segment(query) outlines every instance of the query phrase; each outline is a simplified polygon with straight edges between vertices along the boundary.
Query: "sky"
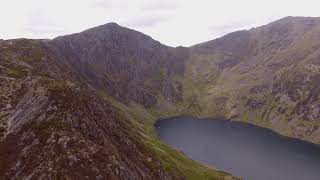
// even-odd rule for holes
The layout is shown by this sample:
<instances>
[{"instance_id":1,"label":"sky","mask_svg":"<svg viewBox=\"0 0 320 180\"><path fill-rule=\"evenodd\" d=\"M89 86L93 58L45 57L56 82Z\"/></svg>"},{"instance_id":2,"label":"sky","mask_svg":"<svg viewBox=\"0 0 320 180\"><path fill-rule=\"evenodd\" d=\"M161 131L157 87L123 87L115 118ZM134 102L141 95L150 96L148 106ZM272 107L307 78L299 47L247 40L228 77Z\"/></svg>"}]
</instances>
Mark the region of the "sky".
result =
<instances>
[{"instance_id":1,"label":"sky","mask_svg":"<svg viewBox=\"0 0 320 180\"><path fill-rule=\"evenodd\" d=\"M115 22L122 26L134 29L144 33L159 41L164 44L171 46L189 46L217 38L229 33L237 30L248 29L262 25L287 16L320 16L320 0L201 0L191 1L183 0L0 0L0 39L26 38L43 39L53 38L57 36L79 32L93 27L111 22Z\"/></svg>"}]
</instances>

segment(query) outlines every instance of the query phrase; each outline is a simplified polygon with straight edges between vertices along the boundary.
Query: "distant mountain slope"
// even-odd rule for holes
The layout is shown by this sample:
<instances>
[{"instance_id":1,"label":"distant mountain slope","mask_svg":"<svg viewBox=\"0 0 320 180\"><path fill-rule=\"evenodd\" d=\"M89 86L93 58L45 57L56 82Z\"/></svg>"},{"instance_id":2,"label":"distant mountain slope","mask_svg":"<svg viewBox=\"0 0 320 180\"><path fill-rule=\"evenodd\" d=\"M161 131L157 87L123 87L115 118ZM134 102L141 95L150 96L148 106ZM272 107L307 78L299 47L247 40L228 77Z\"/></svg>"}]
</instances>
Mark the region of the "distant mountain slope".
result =
<instances>
[{"instance_id":1,"label":"distant mountain slope","mask_svg":"<svg viewBox=\"0 0 320 180\"><path fill-rule=\"evenodd\" d=\"M187 69L196 69L188 76L192 76L198 84L193 84L195 88L194 93L197 97L204 114L211 115L215 115L219 114L225 116L230 117L268 127L286 135L301 138L310 141L320 143L320 129L318 128L320 124L319 101L318 97L320 84L320 65L320 18L288 17L264 26L246 31L235 32L218 39L197 45L192 48L192 56L187 63Z\"/></svg>"}]
</instances>

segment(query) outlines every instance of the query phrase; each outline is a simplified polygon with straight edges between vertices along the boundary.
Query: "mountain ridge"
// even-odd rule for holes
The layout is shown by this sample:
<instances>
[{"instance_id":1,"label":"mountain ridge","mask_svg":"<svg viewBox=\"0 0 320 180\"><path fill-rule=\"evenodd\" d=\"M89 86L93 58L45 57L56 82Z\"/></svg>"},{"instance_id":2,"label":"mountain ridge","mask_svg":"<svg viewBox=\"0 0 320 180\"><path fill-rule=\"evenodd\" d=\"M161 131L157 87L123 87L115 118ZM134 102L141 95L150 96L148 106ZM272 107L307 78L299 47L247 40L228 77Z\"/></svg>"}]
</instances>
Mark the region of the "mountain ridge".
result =
<instances>
[{"instance_id":1,"label":"mountain ridge","mask_svg":"<svg viewBox=\"0 0 320 180\"><path fill-rule=\"evenodd\" d=\"M223 172L199 165L159 141L153 127L154 122L161 117L188 115L203 117L221 117L254 124L271 129L283 135L320 144L320 96L320 23L319 18L307 18L287 17L264 26L247 30L234 32L217 39L189 47L168 47L142 33L111 23L96 27L79 33L58 37L51 40L37 40L21 39L0 41L0 72L1 86L0 127L0 177L17 179L29 177L33 179L56 178L74 179L79 178L73 171L81 172L83 176L97 179L105 177L116 179L233 179L233 177Z\"/></svg>"}]
</instances>

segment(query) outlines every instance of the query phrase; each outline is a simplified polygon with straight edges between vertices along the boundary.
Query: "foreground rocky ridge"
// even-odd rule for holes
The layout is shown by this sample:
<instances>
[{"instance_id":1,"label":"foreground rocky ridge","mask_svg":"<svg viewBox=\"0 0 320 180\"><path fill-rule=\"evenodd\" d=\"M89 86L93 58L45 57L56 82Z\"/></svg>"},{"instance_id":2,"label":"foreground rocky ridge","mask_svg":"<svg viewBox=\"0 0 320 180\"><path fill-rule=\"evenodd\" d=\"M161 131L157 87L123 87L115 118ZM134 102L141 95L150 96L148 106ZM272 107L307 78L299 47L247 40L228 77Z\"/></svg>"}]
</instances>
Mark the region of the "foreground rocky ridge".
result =
<instances>
[{"instance_id":1,"label":"foreground rocky ridge","mask_svg":"<svg viewBox=\"0 0 320 180\"><path fill-rule=\"evenodd\" d=\"M33 54L35 50L46 52L43 46L38 42L26 40L3 42L0 50L6 50L1 55L2 77L3 83L1 87L7 87L1 91L2 95L10 98L7 102L3 102L2 112L7 112L1 117L2 127L2 140L0 144L0 175L6 179L19 179L23 178L32 179L54 179L58 178L71 179L85 178L90 179L102 179L106 178L115 179L152 179L155 175L166 180L176 176L162 170L156 171L158 164L154 161L154 169L148 169L148 158L154 159L152 154L148 155L147 151L141 144L128 135L130 126L123 120L117 120L116 110L110 105L98 98L95 92L79 85L57 79L46 74L46 66L47 56L39 54Z\"/></svg>"}]
</instances>

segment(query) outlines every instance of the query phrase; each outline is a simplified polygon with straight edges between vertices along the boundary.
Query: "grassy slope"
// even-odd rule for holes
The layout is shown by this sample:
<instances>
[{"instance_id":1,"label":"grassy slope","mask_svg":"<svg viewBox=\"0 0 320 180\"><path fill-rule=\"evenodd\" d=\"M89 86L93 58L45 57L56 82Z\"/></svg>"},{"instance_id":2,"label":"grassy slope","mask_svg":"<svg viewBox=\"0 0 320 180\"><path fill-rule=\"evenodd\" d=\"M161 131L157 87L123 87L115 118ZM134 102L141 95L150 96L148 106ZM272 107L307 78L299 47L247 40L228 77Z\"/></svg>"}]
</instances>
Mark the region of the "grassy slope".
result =
<instances>
[{"instance_id":1,"label":"grassy slope","mask_svg":"<svg viewBox=\"0 0 320 180\"><path fill-rule=\"evenodd\" d=\"M157 136L154 127L154 123L161 117L166 117L176 115L175 112L171 112L161 113L157 111L153 108L149 109L145 109L143 106L136 104L125 105L117 101L111 97L101 92L100 96L117 108L119 112L119 116L123 116L123 119L129 119L136 129L134 131L139 133L143 137L143 141L156 155L161 161L162 165L169 170L178 171L185 175L189 179L214 179L218 180L229 179L234 179L230 175L212 168L201 165L195 162L187 157L183 155L178 151L173 149L161 141Z\"/></svg>"},{"instance_id":2,"label":"grassy slope","mask_svg":"<svg viewBox=\"0 0 320 180\"><path fill-rule=\"evenodd\" d=\"M234 71L228 70L224 72L216 69L214 64L209 59L213 57L192 57L186 64L187 69L184 82L184 108L192 109L188 111L193 115L201 117L223 117L246 122L272 129L281 134L287 136L293 136L294 127L302 126L319 126L319 122L300 119L296 121L293 110L299 102L303 102L307 97L303 98L296 103L280 94L282 101L278 102L277 97L273 94L269 84L265 89L252 94L250 91L254 87L266 84L267 80L256 78L258 79L251 78L257 76L258 78L257 72L250 72L246 74L240 74ZM300 69L306 66L306 64L301 64L295 71L294 67L287 67L288 70L282 69L287 77L287 82L294 78L295 74L306 74L310 75L310 73L305 70ZM260 108L252 108L246 105L249 99L265 102ZM320 143L314 137L302 136L299 138L317 143ZM279 107L286 108L286 113L279 113L278 111ZM289 118L294 119L294 121L289 121Z\"/></svg>"},{"instance_id":3,"label":"grassy slope","mask_svg":"<svg viewBox=\"0 0 320 180\"><path fill-rule=\"evenodd\" d=\"M183 107L187 109L192 108L188 112L201 117L224 117L246 122L272 129L281 134L287 136L294 137L316 143L320 143L319 136L320 132L319 130L320 124L317 115L319 99L314 95L319 93L319 80L320 73L318 43L318 37L315 33L319 31L319 27L315 27L306 33L294 43L287 47L281 50L272 47L266 51L263 50L255 56L253 60L247 59L240 59L240 63L234 66L225 68L219 68L218 64L221 58L220 53L194 53L186 62L186 70L183 83L184 89L184 103ZM299 104L309 108L307 109L299 108ZM258 33L257 38L264 37ZM282 43L279 39L276 43ZM262 46L258 42L257 47ZM280 91L274 91L277 87ZM247 102L253 102L251 106Z\"/></svg>"}]
</instances>

